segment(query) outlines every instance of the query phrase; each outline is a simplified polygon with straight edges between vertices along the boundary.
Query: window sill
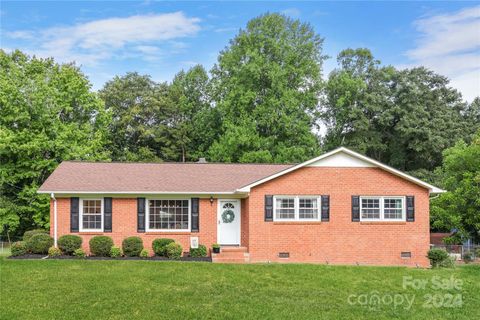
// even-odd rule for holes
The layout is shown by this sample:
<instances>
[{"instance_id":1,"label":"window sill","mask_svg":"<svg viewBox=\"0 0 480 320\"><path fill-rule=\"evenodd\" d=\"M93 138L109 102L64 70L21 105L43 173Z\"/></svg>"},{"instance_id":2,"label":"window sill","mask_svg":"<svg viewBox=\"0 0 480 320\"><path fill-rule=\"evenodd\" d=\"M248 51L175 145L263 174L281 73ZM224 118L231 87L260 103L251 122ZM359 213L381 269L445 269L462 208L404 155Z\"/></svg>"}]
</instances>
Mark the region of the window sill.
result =
<instances>
[{"instance_id":1,"label":"window sill","mask_svg":"<svg viewBox=\"0 0 480 320\"><path fill-rule=\"evenodd\" d=\"M146 231L145 234L152 235L189 235L193 232L189 231Z\"/></svg>"},{"instance_id":2,"label":"window sill","mask_svg":"<svg viewBox=\"0 0 480 320\"><path fill-rule=\"evenodd\" d=\"M78 233L82 235L102 235L106 233L106 232L102 231L79 231ZM110 232L108 232L108 233L112 233Z\"/></svg>"},{"instance_id":3,"label":"window sill","mask_svg":"<svg viewBox=\"0 0 480 320\"><path fill-rule=\"evenodd\" d=\"M406 223L406 221L360 221L360 224L365 225L405 225Z\"/></svg>"},{"instance_id":4,"label":"window sill","mask_svg":"<svg viewBox=\"0 0 480 320\"><path fill-rule=\"evenodd\" d=\"M320 221L274 221L273 224L276 225L318 225L323 223Z\"/></svg>"}]
</instances>

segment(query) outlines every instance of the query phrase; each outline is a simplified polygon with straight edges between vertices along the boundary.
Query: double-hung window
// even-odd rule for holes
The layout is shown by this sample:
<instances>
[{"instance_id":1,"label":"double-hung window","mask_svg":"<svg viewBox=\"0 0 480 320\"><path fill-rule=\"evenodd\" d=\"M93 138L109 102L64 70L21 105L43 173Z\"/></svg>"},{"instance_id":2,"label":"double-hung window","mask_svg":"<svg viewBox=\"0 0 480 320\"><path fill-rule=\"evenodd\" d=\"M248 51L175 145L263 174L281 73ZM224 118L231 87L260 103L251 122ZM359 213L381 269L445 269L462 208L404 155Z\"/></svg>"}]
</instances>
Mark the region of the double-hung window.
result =
<instances>
[{"instance_id":1,"label":"double-hung window","mask_svg":"<svg viewBox=\"0 0 480 320\"><path fill-rule=\"evenodd\" d=\"M148 200L147 221L147 231L190 231L190 201L185 199L168 200L160 199L152 199Z\"/></svg>"},{"instance_id":2,"label":"double-hung window","mask_svg":"<svg viewBox=\"0 0 480 320\"><path fill-rule=\"evenodd\" d=\"M316 221L320 220L320 204L321 198L318 196L274 196L274 221Z\"/></svg>"},{"instance_id":3,"label":"double-hung window","mask_svg":"<svg viewBox=\"0 0 480 320\"><path fill-rule=\"evenodd\" d=\"M364 197L360 197L360 205L361 221L405 221L405 197L383 196L384 197L376 196L366 196Z\"/></svg>"},{"instance_id":4,"label":"double-hung window","mask_svg":"<svg viewBox=\"0 0 480 320\"><path fill-rule=\"evenodd\" d=\"M103 231L103 199L81 199L80 204L80 232L99 232Z\"/></svg>"}]
</instances>

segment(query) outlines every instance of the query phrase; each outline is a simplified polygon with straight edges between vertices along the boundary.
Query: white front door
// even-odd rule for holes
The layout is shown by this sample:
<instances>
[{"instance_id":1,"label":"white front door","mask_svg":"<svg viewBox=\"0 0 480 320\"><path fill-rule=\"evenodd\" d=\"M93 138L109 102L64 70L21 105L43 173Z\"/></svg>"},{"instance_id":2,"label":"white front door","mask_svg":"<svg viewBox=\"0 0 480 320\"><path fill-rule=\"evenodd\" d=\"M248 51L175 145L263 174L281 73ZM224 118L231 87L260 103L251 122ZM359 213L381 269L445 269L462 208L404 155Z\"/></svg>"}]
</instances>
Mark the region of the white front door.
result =
<instances>
[{"instance_id":1,"label":"white front door","mask_svg":"<svg viewBox=\"0 0 480 320\"><path fill-rule=\"evenodd\" d=\"M220 245L240 245L240 217L241 219L240 200L223 200L219 199L217 219L218 223L217 240Z\"/></svg>"}]
</instances>

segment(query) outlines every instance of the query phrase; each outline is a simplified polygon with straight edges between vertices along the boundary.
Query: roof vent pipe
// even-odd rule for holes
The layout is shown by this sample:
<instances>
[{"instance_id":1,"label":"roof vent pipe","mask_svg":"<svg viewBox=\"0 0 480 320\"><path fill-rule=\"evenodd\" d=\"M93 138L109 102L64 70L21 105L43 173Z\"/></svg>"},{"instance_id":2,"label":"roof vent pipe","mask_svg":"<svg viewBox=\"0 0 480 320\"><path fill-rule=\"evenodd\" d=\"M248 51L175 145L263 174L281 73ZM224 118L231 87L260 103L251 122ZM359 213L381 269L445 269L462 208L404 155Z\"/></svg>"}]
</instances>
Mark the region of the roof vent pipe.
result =
<instances>
[{"instance_id":1,"label":"roof vent pipe","mask_svg":"<svg viewBox=\"0 0 480 320\"><path fill-rule=\"evenodd\" d=\"M199 163L207 163L206 158L198 158L200 159L196 162Z\"/></svg>"}]
</instances>

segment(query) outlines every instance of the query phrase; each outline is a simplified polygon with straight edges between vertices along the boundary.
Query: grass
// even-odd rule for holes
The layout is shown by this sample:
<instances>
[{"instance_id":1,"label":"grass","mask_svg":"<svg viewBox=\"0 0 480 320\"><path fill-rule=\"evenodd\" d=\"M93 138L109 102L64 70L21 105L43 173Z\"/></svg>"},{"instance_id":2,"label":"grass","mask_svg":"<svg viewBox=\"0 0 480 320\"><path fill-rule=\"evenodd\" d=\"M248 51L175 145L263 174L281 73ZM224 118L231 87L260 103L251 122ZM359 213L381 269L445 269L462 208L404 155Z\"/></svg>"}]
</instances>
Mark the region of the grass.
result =
<instances>
[{"instance_id":1,"label":"grass","mask_svg":"<svg viewBox=\"0 0 480 320\"><path fill-rule=\"evenodd\" d=\"M51 260L10 260L0 257L0 319L232 319L322 319L471 319L480 318L480 266L469 265L450 269L427 270L396 267L368 267L284 264L230 265L188 262L119 261ZM363 294L377 294L381 297L400 295L413 295L415 299L410 310L406 303L397 307L388 303L360 305L357 297ZM427 294L438 295L444 300L447 294L461 295L461 306L451 307L437 305L424 305ZM436 276L444 280L452 278L462 281L461 289L434 289L431 280ZM416 281L428 280L425 289L402 288L403 276L409 276ZM348 303L349 296L354 303Z\"/></svg>"}]
</instances>

